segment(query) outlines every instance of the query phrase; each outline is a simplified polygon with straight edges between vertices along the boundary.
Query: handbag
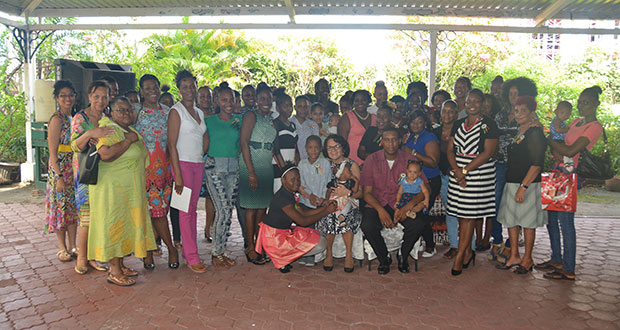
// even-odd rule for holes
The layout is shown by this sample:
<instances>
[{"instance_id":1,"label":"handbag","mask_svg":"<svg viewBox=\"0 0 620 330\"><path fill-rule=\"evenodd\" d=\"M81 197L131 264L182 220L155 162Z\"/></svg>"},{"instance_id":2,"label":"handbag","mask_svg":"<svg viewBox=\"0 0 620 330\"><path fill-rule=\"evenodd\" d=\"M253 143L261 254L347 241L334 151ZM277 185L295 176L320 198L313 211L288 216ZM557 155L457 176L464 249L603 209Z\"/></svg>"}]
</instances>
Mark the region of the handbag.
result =
<instances>
[{"instance_id":1,"label":"handbag","mask_svg":"<svg viewBox=\"0 0 620 330\"><path fill-rule=\"evenodd\" d=\"M607 138L604 128L603 131L603 136L605 148L601 156L594 155L586 149L580 152L579 163L577 169L577 173L580 177L601 180L606 180L615 176L615 171L612 164L608 150Z\"/></svg>"},{"instance_id":2,"label":"handbag","mask_svg":"<svg viewBox=\"0 0 620 330\"><path fill-rule=\"evenodd\" d=\"M79 172L79 176L78 183L83 184L93 185L97 184L98 174L98 165L100 158L95 145L88 145L90 146L78 154Z\"/></svg>"},{"instance_id":3,"label":"handbag","mask_svg":"<svg viewBox=\"0 0 620 330\"><path fill-rule=\"evenodd\" d=\"M568 173L555 170L553 171L541 174L541 202L543 210L569 212L576 212L577 204L577 173Z\"/></svg>"}]
</instances>

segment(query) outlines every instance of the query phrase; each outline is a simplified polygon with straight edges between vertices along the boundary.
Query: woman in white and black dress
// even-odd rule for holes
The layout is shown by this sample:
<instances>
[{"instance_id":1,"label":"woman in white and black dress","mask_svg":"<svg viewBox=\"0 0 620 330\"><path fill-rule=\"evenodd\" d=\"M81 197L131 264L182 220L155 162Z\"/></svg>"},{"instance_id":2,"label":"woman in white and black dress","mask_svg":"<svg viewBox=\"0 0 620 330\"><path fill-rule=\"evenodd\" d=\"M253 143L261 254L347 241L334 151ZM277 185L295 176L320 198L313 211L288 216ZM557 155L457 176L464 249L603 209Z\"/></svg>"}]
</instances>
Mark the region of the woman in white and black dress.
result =
<instances>
[{"instance_id":1,"label":"woman in white and black dress","mask_svg":"<svg viewBox=\"0 0 620 330\"><path fill-rule=\"evenodd\" d=\"M274 157L272 162L274 169L274 193L278 191L281 187L281 167L288 162L294 162L296 165L299 161L299 154L297 148L298 137L295 124L289 120L293 110L292 98L286 94L284 89L282 88L275 91L273 94L279 116L273 120L273 125L277 131L277 135L274 144Z\"/></svg>"},{"instance_id":2,"label":"woman in white and black dress","mask_svg":"<svg viewBox=\"0 0 620 330\"><path fill-rule=\"evenodd\" d=\"M468 94L465 105L467 117L457 121L453 126L451 138L448 145L448 159L451 169L448 196L448 214L457 217L459 221L459 241L458 252L454 259L454 265L452 269L452 276L460 275L463 268L467 268L473 259L475 264L475 252L470 249L475 222L484 218L495 216L495 165L491 157L496 151L498 143L498 130L494 121L482 115L483 92L478 89L473 89Z\"/></svg>"}]
</instances>

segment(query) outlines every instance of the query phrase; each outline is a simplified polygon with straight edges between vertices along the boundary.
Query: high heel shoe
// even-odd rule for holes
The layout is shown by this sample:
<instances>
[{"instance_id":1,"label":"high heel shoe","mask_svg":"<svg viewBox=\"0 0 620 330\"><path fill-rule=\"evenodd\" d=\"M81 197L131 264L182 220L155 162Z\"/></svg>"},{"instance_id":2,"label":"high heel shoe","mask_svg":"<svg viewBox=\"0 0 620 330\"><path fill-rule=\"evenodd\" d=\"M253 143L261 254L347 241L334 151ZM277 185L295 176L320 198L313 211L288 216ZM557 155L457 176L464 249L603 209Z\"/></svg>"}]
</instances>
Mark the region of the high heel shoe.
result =
<instances>
[{"instance_id":1,"label":"high heel shoe","mask_svg":"<svg viewBox=\"0 0 620 330\"><path fill-rule=\"evenodd\" d=\"M153 263L148 263L146 262L146 258L142 258L143 264L144 269L149 270L153 270L155 268L155 264Z\"/></svg>"},{"instance_id":2,"label":"high heel shoe","mask_svg":"<svg viewBox=\"0 0 620 330\"><path fill-rule=\"evenodd\" d=\"M468 268L469 264L472 263L474 267L475 265L475 261L476 255L475 251L472 251L472 256L467 263L463 263L463 269Z\"/></svg>"},{"instance_id":3,"label":"high heel shoe","mask_svg":"<svg viewBox=\"0 0 620 330\"><path fill-rule=\"evenodd\" d=\"M452 276L456 276L461 275L462 271L463 270L459 270L451 269L451 274Z\"/></svg>"},{"instance_id":4,"label":"high heel shoe","mask_svg":"<svg viewBox=\"0 0 620 330\"><path fill-rule=\"evenodd\" d=\"M174 269L178 269L179 267L179 258L178 253L175 248L175 251L174 251L177 255L177 262L173 263L169 260L168 265L169 268ZM168 251L169 255L169 259L170 257L171 251Z\"/></svg>"}]
</instances>

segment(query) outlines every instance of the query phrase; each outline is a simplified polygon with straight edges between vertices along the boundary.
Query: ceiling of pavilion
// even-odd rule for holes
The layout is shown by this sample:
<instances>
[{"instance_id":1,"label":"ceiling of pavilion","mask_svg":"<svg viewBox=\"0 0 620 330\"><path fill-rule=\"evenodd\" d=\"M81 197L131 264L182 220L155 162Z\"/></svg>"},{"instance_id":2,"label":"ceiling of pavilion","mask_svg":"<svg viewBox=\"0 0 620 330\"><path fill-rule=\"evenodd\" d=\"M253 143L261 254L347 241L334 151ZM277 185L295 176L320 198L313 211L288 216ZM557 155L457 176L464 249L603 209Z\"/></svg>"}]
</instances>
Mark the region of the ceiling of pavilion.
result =
<instances>
[{"instance_id":1,"label":"ceiling of pavilion","mask_svg":"<svg viewBox=\"0 0 620 330\"><path fill-rule=\"evenodd\" d=\"M0 0L0 11L17 16L43 17L124 16L227 16L250 15L287 15L292 18L296 15L376 15L433 16L510 18L580 19L601 20L620 20L620 0L422 0L414 1L392 0L365 1L351 0L224 0L207 1L191 0L28 0Z\"/></svg>"}]
</instances>

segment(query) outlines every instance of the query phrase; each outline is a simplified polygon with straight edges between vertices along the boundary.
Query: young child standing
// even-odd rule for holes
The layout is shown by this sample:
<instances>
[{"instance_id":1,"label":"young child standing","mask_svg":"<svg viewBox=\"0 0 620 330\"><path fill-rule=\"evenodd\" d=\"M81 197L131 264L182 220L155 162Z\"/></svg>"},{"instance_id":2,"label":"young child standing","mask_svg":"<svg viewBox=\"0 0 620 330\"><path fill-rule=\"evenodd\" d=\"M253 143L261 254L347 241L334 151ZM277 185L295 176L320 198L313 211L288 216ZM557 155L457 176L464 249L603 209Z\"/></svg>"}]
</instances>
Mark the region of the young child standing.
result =
<instances>
[{"instance_id":1,"label":"young child standing","mask_svg":"<svg viewBox=\"0 0 620 330\"><path fill-rule=\"evenodd\" d=\"M428 210L430 198L430 193L424 182L420 176L422 172L422 165L418 162L410 161L407 166L407 176L402 178L399 184L399 189L397 193L395 208L400 209L413 199L415 196L421 192L424 194L424 205ZM415 212L408 212L407 216L411 218L415 218L416 214Z\"/></svg>"},{"instance_id":2,"label":"young child standing","mask_svg":"<svg viewBox=\"0 0 620 330\"><path fill-rule=\"evenodd\" d=\"M317 125L321 139L324 140L330 133L325 130L323 121L324 117L324 109L323 107L319 102L312 104L310 110L310 116L313 122Z\"/></svg>"},{"instance_id":3,"label":"young child standing","mask_svg":"<svg viewBox=\"0 0 620 330\"><path fill-rule=\"evenodd\" d=\"M552 120L550 127L550 132L553 140L558 140L564 143L565 132L568 132L569 128L565 122L570 117L572 110L572 104L567 101L562 101L558 103L558 104L554 112L556 116Z\"/></svg>"}]
</instances>

